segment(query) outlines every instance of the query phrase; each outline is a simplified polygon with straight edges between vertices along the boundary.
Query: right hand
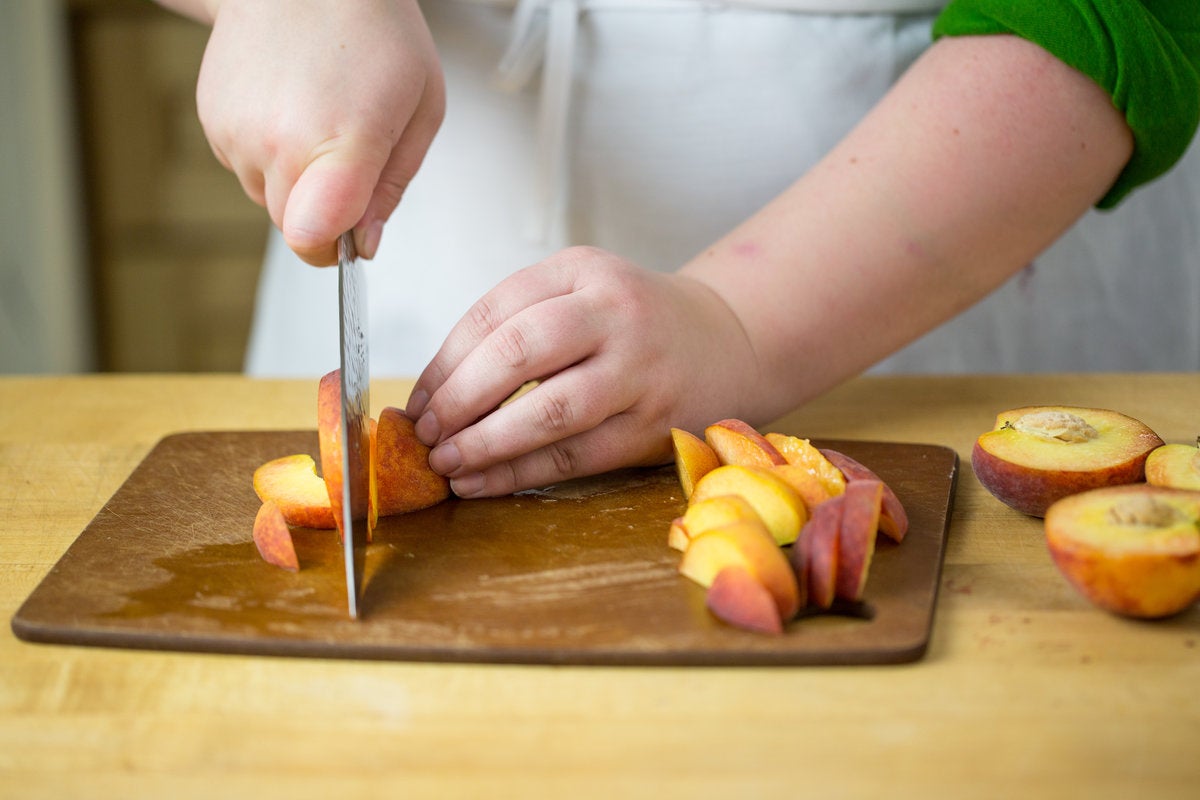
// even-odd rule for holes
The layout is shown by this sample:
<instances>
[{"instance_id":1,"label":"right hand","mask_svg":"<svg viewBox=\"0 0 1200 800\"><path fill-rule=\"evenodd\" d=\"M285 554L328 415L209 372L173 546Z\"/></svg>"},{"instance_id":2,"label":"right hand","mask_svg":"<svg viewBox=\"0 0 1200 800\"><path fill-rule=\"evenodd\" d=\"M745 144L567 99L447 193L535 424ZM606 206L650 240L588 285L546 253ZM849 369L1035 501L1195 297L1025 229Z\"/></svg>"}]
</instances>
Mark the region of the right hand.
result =
<instances>
[{"instance_id":1,"label":"right hand","mask_svg":"<svg viewBox=\"0 0 1200 800\"><path fill-rule=\"evenodd\" d=\"M417 171L441 123L445 108L445 86L436 50L416 0L298 0L282 4L274 0L224 0L213 10L214 22L199 76L197 99L200 120L214 152L223 165L235 173L248 196L264 207L290 247L309 264L326 265L336 262L336 238L352 228L361 256L374 256L382 228Z\"/></svg>"}]
</instances>

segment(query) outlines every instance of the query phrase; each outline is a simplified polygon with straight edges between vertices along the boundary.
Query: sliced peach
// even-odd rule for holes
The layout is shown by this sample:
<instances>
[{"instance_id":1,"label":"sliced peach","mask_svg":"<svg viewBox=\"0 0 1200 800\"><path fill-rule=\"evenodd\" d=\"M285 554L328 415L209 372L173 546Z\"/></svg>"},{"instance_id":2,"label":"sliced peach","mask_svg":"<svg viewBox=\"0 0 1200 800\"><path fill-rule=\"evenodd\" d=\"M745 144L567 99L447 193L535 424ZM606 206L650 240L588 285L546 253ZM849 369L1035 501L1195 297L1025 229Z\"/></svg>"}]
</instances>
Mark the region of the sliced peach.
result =
<instances>
[{"instance_id":1,"label":"sliced peach","mask_svg":"<svg viewBox=\"0 0 1200 800\"><path fill-rule=\"evenodd\" d=\"M1026 514L1041 517L1052 503L1061 498L1099 487L1140 482L1144 477L1144 465L1150 452L1163 444L1162 439L1142 422L1114 411L1070 406L1030 406L1003 412L997 417L994 429L979 436L973 448L972 463L976 476L984 487L1003 503Z\"/></svg>"},{"instance_id":2,"label":"sliced peach","mask_svg":"<svg viewBox=\"0 0 1200 800\"><path fill-rule=\"evenodd\" d=\"M744 498L739 495L719 495L702 499L689 505L682 516L673 520L669 530L668 545L683 552L691 540L705 531L739 521L762 521L753 506Z\"/></svg>"},{"instance_id":3,"label":"sliced peach","mask_svg":"<svg viewBox=\"0 0 1200 800\"><path fill-rule=\"evenodd\" d=\"M720 570L713 580L706 594L706 605L715 616L732 626L760 633L776 635L781 634L783 629L781 616L775 600L765 586L742 566L730 565Z\"/></svg>"},{"instance_id":4,"label":"sliced peach","mask_svg":"<svg viewBox=\"0 0 1200 800\"><path fill-rule=\"evenodd\" d=\"M1145 463L1145 478L1147 483L1158 486L1194 490L1200 490L1200 441L1196 446L1177 444L1165 444L1151 451Z\"/></svg>"},{"instance_id":5,"label":"sliced peach","mask_svg":"<svg viewBox=\"0 0 1200 800\"><path fill-rule=\"evenodd\" d=\"M786 481L796 492L801 498L810 515L816 506L834 496L830 492L828 486L808 468L797 464L774 465L771 470Z\"/></svg>"},{"instance_id":6,"label":"sliced peach","mask_svg":"<svg viewBox=\"0 0 1200 800\"><path fill-rule=\"evenodd\" d=\"M340 370L334 370L321 377L318 388L317 420L322 474L326 485L336 528L341 536L343 513L343 481L342 470L343 456L341 438L341 385ZM354 519L367 519L369 515L369 491L368 496L360 498L361 507L350 510ZM369 471L370 445L369 439L361 445L365 463L361 466ZM369 437L369 429L363 432ZM366 484L370 486L368 473Z\"/></svg>"},{"instance_id":7,"label":"sliced peach","mask_svg":"<svg viewBox=\"0 0 1200 800\"><path fill-rule=\"evenodd\" d=\"M723 465L708 473L697 483L691 502L695 503L708 498L724 495L737 495L743 497L754 509L778 544L785 545L795 541L801 527L807 519L807 511L803 501L793 488L770 469L739 465Z\"/></svg>"},{"instance_id":8,"label":"sliced peach","mask_svg":"<svg viewBox=\"0 0 1200 800\"><path fill-rule=\"evenodd\" d=\"M253 487L261 501L274 501L288 525L318 529L334 529L335 522L325 481L317 474L315 460L309 454L295 454L274 459L259 466L253 474Z\"/></svg>"},{"instance_id":9,"label":"sliced peach","mask_svg":"<svg viewBox=\"0 0 1200 800\"><path fill-rule=\"evenodd\" d=\"M852 601L862 600L875 548L883 496L883 485L882 481L856 480L848 483L844 493L841 497L842 511L838 537L837 573L835 595L839 598Z\"/></svg>"},{"instance_id":10,"label":"sliced peach","mask_svg":"<svg viewBox=\"0 0 1200 800\"><path fill-rule=\"evenodd\" d=\"M746 422L736 419L724 419L705 428L705 440L716 454L722 464L732 464L765 467L786 463L785 459L766 438Z\"/></svg>"},{"instance_id":11,"label":"sliced peach","mask_svg":"<svg viewBox=\"0 0 1200 800\"><path fill-rule=\"evenodd\" d=\"M1113 613L1131 617L1156 618L1178 613L1200 599L1200 492L1137 483L1096 489L1063 498L1050 506L1044 518L1047 545L1055 563L1067 580L1092 603Z\"/></svg>"},{"instance_id":12,"label":"sliced peach","mask_svg":"<svg viewBox=\"0 0 1200 800\"><path fill-rule=\"evenodd\" d=\"M845 487L846 477L823 453L808 440L795 436L772 432L766 434L766 438L784 457L788 464L808 471L822 483L831 497L841 494Z\"/></svg>"},{"instance_id":13,"label":"sliced peach","mask_svg":"<svg viewBox=\"0 0 1200 800\"><path fill-rule=\"evenodd\" d=\"M797 582L786 557L761 522L742 521L710 530L692 540L681 561L679 569L682 574L704 587L710 587L719 572L729 566L741 567L766 588L774 600L782 620L790 619L798 612L799 602Z\"/></svg>"},{"instance_id":14,"label":"sliced peach","mask_svg":"<svg viewBox=\"0 0 1200 800\"><path fill-rule=\"evenodd\" d=\"M268 500L261 505L256 515L252 530L253 540L262 558L269 563L293 571L298 571L299 565L290 530L282 512L275 502Z\"/></svg>"},{"instance_id":15,"label":"sliced peach","mask_svg":"<svg viewBox=\"0 0 1200 800\"><path fill-rule=\"evenodd\" d=\"M801 535L801 539L808 539L804 543L807 583L807 598L809 605L825 611L831 607L835 598L838 579L839 536L844 507L843 495L839 495L817 507Z\"/></svg>"},{"instance_id":16,"label":"sliced peach","mask_svg":"<svg viewBox=\"0 0 1200 800\"><path fill-rule=\"evenodd\" d=\"M447 499L451 494L449 480L432 470L428 461L430 449L415 436L414 423L401 409L389 406L381 410L377 421L375 452L372 462L372 473L379 516L385 516L406 513L429 507Z\"/></svg>"},{"instance_id":17,"label":"sliced peach","mask_svg":"<svg viewBox=\"0 0 1200 800\"><path fill-rule=\"evenodd\" d=\"M708 472L720 465L717 455L705 441L689 431L677 428L671 428L672 445L677 472L685 499L689 499L697 482Z\"/></svg>"},{"instance_id":18,"label":"sliced peach","mask_svg":"<svg viewBox=\"0 0 1200 800\"><path fill-rule=\"evenodd\" d=\"M910 527L907 513L901 501L889 485L880 479L876 473L856 460L838 451L829 449L821 449L822 453L842 472L848 482L856 480L880 481L883 486L882 509L879 524L880 531L898 543L902 541Z\"/></svg>"}]
</instances>

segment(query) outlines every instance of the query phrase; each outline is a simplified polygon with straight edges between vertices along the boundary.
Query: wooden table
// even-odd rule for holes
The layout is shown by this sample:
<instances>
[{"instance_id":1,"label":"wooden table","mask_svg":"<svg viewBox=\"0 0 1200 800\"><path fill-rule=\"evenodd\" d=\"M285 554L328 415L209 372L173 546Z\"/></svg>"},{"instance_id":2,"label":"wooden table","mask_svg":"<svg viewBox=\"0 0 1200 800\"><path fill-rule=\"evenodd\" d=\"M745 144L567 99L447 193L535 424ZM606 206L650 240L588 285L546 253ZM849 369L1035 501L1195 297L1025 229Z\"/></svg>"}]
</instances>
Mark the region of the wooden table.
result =
<instances>
[{"instance_id":1,"label":"wooden table","mask_svg":"<svg viewBox=\"0 0 1200 800\"><path fill-rule=\"evenodd\" d=\"M1191 442L1200 430L1200 375L860 378L786 420L805 436L936 443L955 448L962 463L931 647L924 660L902 666L823 668L594 668L388 663L165 653L27 644L6 629L0 642L0 797L14 797L523 797L1084 797L1197 797L1200 779L1200 606L1168 621L1149 623L1119 619L1091 608L1059 576L1046 553L1040 522L1006 509L983 490L970 471L970 444L1005 407L1047 403L1104 406L1141 418L1168 441ZM313 428L316 381L262 381L233 376L0 378L0 609L8 619L160 436L182 430ZM373 383L373 404L403 404L409 382Z\"/></svg>"}]
</instances>

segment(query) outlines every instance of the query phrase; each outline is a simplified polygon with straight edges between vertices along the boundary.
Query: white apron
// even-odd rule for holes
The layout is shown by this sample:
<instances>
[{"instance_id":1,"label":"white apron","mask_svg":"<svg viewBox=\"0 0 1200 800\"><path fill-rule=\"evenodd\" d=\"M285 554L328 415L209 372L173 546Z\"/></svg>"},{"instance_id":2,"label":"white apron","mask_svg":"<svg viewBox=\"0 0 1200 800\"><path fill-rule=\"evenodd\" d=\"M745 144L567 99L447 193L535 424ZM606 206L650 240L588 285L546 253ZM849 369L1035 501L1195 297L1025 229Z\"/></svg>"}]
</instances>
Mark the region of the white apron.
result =
<instances>
[{"instance_id":1,"label":"white apron","mask_svg":"<svg viewBox=\"0 0 1200 800\"><path fill-rule=\"evenodd\" d=\"M447 0L423 4L446 70L448 105L445 122L419 173L387 226L376 258L368 267L372 375L417 376L468 307L506 275L569 244L595 244L652 269L674 270L765 204L809 168L869 110L928 44L935 2L914 0L762 0L753 3L692 0L556 0L522 3L516 12L485 3ZM1115 212L1091 213L1038 261L978 306L878 365L875 371L952 372L1200 368L1200 151L1195 147L1171 175L1135 193ZM304 266L271 231L246 362L247 373L266 376L318 376L337 365L336 272ZM817 13L833 5L858 13Z\"/></svg>"}]
</instances>

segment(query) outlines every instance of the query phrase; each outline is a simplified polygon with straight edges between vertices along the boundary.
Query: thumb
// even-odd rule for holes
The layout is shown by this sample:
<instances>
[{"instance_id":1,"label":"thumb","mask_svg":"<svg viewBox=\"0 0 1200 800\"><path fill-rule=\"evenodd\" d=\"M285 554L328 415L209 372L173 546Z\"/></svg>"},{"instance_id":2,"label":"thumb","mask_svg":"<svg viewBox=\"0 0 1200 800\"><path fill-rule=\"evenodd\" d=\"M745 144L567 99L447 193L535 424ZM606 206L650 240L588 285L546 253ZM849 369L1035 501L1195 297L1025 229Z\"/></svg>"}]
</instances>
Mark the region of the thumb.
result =
<instances>
[{"instance_id":1,"label":"thumb","mask_svg":"<svg viewBox=\"0 0 1200 800\"><path fill-rule=\"evenodd\" d=\"M281 228L286 243L303 260L317 267L336 263L336 241L340 234L355 227L365 212L386 160L386 152L381 156L369 148L356 148L351 146L336 149L320 154L307 165L296 181L286 203Z\"/></svg>"}]
</instances>

